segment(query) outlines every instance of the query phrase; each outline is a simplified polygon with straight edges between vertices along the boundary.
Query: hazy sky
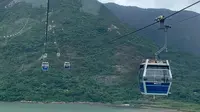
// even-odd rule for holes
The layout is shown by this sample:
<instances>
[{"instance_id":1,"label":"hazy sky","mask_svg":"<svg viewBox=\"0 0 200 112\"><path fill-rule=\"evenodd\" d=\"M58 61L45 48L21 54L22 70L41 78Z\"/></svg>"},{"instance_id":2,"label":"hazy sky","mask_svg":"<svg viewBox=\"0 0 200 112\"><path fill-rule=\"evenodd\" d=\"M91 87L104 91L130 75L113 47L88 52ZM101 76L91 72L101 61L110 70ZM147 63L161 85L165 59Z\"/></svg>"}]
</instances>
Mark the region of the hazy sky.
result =
<instances>
[{"instance_id":1,"label":"hazy sky","mask_svg":"<svg viewBox=\"0 0 200 112\"><path fill-rule=\"evenodd\" d=\"M100 2L105 3L110 2L114 2L121 5L132 6L136 6L144 8L165 8L177 11L178 10L191 4L199 0L99 0ZM200 3L188 9L189 10L190 10L200 13Z\"/></svg>"}]
</instances>

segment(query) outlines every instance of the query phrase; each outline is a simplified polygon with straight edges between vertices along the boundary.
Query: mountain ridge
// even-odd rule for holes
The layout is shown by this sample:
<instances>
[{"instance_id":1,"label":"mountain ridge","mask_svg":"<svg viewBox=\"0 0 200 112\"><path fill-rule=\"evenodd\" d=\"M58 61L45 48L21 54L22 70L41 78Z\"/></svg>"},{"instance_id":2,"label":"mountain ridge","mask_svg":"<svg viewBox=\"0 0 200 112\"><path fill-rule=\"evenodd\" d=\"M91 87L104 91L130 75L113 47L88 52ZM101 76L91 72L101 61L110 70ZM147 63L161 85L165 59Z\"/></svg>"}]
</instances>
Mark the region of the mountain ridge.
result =
<instances>
[{"instance_id":1,"label":"mountain ridge","mask_svg":"<svg viewBox=\"0 0 200 112\"><path fill-rule=\"evenodd\" d=\"M177 49L181 51L182 52L188 52L197 55L199 55L199 47L200 47L198 43L199 39L199 35L200 35L198 31L200 23L199 21L200 19L198 16L193 18L189 18L198 15L198 13L191 11L184 11L166 20L166 24L173 26L171 27L173 28L169 29L168 38L168 43L170 48ZM133 27L138 29L150 23L153 23L155 18L160 15L162 15L166 16L171 14L175 12L174 11L163 9L146 9L135 7L126 7L115 4L109 3L111 4L105 4L107 8L111 10L122 22L128 24ZM161 46L161 43L163 43L163 39L162 41L160 37L164 37L164 33L157 31L156 33L156 29L160 26L156 25L155 25L137 34L144 36L143 37L151 39L156 42L156 44ZM183 21L181 21L188 18L192 19L191 20L187 20ZM178 43L178 41L182 41L182 43ZM181 32L183 33L178 33Z\"/></svg>"}]
</instances>

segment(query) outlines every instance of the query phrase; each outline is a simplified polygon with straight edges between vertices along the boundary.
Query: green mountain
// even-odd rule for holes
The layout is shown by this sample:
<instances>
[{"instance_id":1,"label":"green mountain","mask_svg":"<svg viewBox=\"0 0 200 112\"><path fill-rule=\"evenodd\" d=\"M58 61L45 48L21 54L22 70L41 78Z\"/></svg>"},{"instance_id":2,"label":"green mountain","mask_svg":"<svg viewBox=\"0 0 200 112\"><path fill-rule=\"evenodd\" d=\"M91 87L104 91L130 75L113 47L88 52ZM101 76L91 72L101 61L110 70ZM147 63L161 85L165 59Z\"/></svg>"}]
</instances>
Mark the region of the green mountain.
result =
<instances>
[{"instance_id":1,"label":"green mountain","mask_svg":"<svg viewBox=\"0 0 200 112\"><path fill-rule=\"evenodd\" d=\"M168 41L169 47L185 52L191 53L196 55L200 55L200 43L199 45L200 37L199 39L200 31L199 33L200 25L200 16L195 16L200 14L190 11L184 11L180 13L166 20L166 24L173 26L171 27L173 28L169 30L169 35ZM122 6L112 3L105 4L105 6L109 9L123 22L130 25L134 28L140 28L146 25L154 22L154 19L160 15L164 15L167 16L175 12L167 9L144 9L137 7L127 6ZM139 33L139 35L141 35L156 42L157 45L161 45L163 42L162 38L164 37L163 32L156 30L160 26L156 25L155 25Z\"/></svg>"},{"instance_id":2,"label":"green mountain","mask_svg":"<svg viewBox=\"0 0 200 112\"><path fill-rule=\"evenodd\" d=\"M142 37L134 35L128 36L116 41L111 44L108 42L133 30L123 23L103 5L96 1L80 0L50 0L50 25L54 20L55 28L55 34L53 34L51 29L49 32L47 48L48 56L47 60L50 64L50 68L48 72L41 72L41 65L42 62L41 57L44 52L45 33L45 13L46 9L44 6L34 7L30 3L20 2L2 11L0 15L5 15L0 24L1 28L0 33L0 46L0 63L1 61L0 68L0 101L18 101L22 100L43 101L64 101L68 102L79 101L102 102L115 102L120 101L124 102L142 100L143 98L138 89L138 78L137 73L138 66L142 59L153 57L153 54L158 48L153 42ZM175 52L170 52L162 55L162 59L168 59L171 61L172 71L174 75L174 81L171 95L161 99L168 99L180 101L185 101L198 103L200 100L199 77L200 58L185 53ZM61 52L61 58L56 57L57 49L54 43L55 38L56 39ZM66 61L71 62L71 70L67 70L63 68L63 63Z\"/></svg>"}]
</instances>

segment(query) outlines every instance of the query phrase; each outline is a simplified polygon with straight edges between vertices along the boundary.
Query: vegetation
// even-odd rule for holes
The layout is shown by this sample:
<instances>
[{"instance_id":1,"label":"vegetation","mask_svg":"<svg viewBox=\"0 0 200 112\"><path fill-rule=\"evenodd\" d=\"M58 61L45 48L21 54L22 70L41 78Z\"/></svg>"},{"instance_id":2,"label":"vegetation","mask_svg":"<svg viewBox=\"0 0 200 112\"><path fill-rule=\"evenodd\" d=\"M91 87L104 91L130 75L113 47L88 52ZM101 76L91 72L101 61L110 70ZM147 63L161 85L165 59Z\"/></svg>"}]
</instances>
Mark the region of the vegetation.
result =
<instances>
[{"instance_id":1,"label":"vegetation","mask_svg":"<svg viewBox=\"0 0 200 112\"><path fill-rule=\"evenodd\" d=\"M44 52L43 46L44 40L45 22L45 7L33 7L29 4L23 2L15 5L11 8L0 13L8 13L0 24L7 28L9 33L9 27L14 33L18 30L15 22L22 18L30 18L27 28L22 34L7 39L1 38L1 44L8 42L0 47L1 56L0 63L0 101L18 101L22 100L43 101L63 101L70 102L79 101L102 102L111 102L133 100L135 101L145 97L140 94L138 87L138 83L137 68L142 59L152 57L154 52L158 49L153 42L144 38L133 35L123 38L111 44L107 42L121 35L115 32L119 31L122 35L134 30L123 24L103 5L94 3L101 6L98 11L98 15L93 15L93 13L84 12L84 10L80 10L83 4L81 0L58 0L54 3L51 3L51 10L54 10L50 14L50 24L53 19L56 25L55 34L53 35L51 31L49 31L48 46L48 59L44 61L49 61L50 65L50 68L48 72L41 72L41 64L42 60L38 60ZM200 78L199 74L200 58L184 53L170 51L170 52L161 56L163 59L170 59L173 73L174 75L174 81L172 89L172 93L169 97L159 98L160 100L164 100L168 99L187 102L200 103L200 90L198 86ZM56 54L57 49L53 43L55 38L56 38L61 50L61 57L57 59ZM62 63L66 61L71 62L72 70L65 70ZM120 29L109 31L107 30L112 24L118 27ZM148 97L144 99L152 100ZM14 28L9 26L16 26Z\"/></svg>"}]
</instances>

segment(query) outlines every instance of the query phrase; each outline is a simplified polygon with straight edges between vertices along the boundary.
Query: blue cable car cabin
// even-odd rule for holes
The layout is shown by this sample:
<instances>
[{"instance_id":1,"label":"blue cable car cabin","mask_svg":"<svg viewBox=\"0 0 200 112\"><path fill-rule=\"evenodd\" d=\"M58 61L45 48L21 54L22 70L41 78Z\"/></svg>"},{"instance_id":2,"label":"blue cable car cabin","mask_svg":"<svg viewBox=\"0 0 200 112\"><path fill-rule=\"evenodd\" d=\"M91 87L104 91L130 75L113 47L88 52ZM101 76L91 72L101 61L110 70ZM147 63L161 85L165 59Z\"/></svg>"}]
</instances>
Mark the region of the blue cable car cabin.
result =
<instances>
[{"instance_id":1,"label":"blue cable car cabin","mask_svg":"<svg viewBox=\"0 0 200 112\"><path fill-rule=\"evenodd\" d=\"M70 66L71 68L70 62L64 62L64 68L69 69L70 69Z\"/></svg>"},{"instance_id":2,"label":"blue cable car cabin","mask_svg":"<svg viewBox=\"0 0 200 112\"><path fill-rule=\"evenodd\" d=\"M48 71L49 67L49 63L47 62L42 62L42 70L44 71Z\"/></svg>"},{"instance_id":3,"label":"blue cable car cabin","mask_svg":"<svg viewBox=\"0 0 200 112\"><path fill-rule=\"evenodd\" d=\"M162 61L158 61L146 59L143 63L140 64L139 76L139 80L140 90L142 94L147 95L168 95L170 92L170 90L172 82L172 75L170 67L168 60Z\"/></svg>"}]
</instances>

